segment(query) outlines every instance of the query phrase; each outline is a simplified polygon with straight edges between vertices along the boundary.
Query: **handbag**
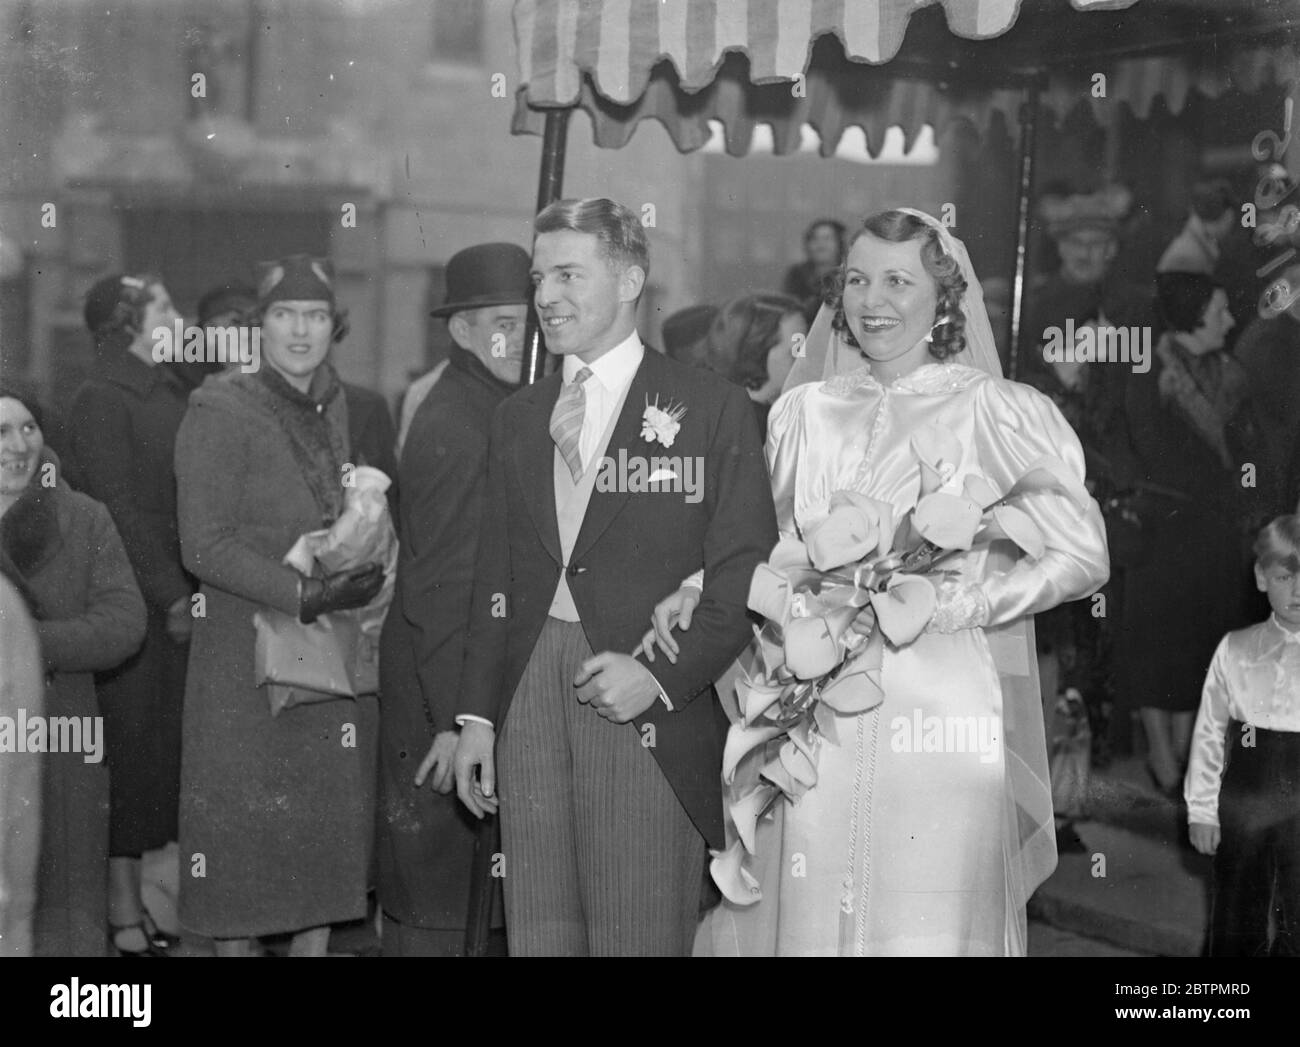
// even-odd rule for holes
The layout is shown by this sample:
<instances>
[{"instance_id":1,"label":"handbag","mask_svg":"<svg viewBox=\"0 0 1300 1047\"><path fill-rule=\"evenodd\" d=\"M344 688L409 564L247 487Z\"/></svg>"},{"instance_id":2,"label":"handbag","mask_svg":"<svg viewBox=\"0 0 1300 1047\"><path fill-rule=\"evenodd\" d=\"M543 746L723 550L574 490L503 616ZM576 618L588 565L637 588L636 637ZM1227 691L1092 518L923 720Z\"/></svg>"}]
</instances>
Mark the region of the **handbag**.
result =
<instances>
[{"instance_id":1,"label":"handbag","mask_svg":"<svg viewBox=\"0 0 1300 1047\"><path fill-rule=\"evenodd\" d=\"M293 706L336 700L377 691L377 659L358 658L361 646L373 646L373 641L363 636L357 616L349 613L324 614L310 625L301 623L296 617L271 609L261 609L253 615L255 629L254 670L255 685L266 689L272 717Z\"/></svg>"},{"instance_id":2,"label":"handbag","mask_svg":"<svg viewBox=\"0 0 1300 1047\"><path fill-rule=\"evenodd\" d=\"M378 649L382 626L394 593L397 541L384 493L392 481L379 470L361 465L354 472L354 484L347 486L344 511L331 527L302 534L284 557L284 562L306 576L319 570L338 571L376 560L385 566L385 581L380 593L365 607L321 615L316 622L306 626L293 616L267 607L254 614L256 633L254 668L256 686L266 686L273 717L291 706L378 693Z\"/></svg>"}]
</instances>

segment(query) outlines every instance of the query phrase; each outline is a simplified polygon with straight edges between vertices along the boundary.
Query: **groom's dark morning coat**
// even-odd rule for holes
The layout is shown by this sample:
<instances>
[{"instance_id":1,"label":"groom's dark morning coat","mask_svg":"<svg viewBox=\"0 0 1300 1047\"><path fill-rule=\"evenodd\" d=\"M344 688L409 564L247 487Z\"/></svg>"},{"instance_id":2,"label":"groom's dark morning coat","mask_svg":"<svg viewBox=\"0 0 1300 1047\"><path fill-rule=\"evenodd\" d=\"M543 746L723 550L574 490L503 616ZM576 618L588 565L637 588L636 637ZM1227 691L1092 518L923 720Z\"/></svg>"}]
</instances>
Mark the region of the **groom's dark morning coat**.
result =
<instances>
[{"instance_id":1,"label":"groom's dark morning coat","mask_svg":"<svg viewBox=\"0 0 1300 1047\"><path fill-rule=\"evenodd\" d=\"M617 462L621 448L631 457L699 457L703 466L703 499L688 504L684 490L610 491L594 490L568 566L563 563L556 517L550 418L563 382L560 371L510 397L495 411L489 452L487 505L477 561L471 628L461 680L460 712L490 719L500 733L512 698L548 614L563 568L593 652L630 653L649 627L654 606L699 567L705 571L703 596L687 632L679 633L680 653L674 666L661 654L648 665L674 705L670 713L659 699L626 730L640 730L680 802L711 847L723 844L720 772L726 723L712 685L753 636L746 602L753 570L769 556L778 535L763 446L746 392L708 372L679 365L647 347L604 454ZM673 402L687 408L671 448L641 438L643 411L657 398L661 407Z\"/></svg>"}]
</instances>

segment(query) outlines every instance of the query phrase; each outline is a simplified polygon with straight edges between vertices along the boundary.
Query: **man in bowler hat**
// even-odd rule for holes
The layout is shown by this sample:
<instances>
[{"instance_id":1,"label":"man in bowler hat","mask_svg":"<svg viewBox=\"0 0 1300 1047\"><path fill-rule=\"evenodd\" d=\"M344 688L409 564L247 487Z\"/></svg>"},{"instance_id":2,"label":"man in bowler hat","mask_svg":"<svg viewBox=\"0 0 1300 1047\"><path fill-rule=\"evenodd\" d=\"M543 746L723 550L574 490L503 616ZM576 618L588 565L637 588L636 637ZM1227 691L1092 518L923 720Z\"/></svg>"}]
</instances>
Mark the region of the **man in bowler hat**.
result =
<instances>
[{"instance_id":1,"label":"man in bowler hat","mask_svg":"<svg viewBox=\"0 0 1300 1047\"><path fill-rule=\"evenodd\" d=\"M494 408L514 390L520 378L530 277L528 252L515 244L491 243L463 249L448 261L446 302L431 314L446 319L455 345L442 375L417 408L402 448L399 473L402 496L399 519L401 543L394 602L385 624L381 652L382 702L379 827L379 897L384 913L383 951L387 955L458 955L463 947L475 834L473 817L455 800L452 762L459 734L455 717L461 665L471 608L473 570L483 518L489 431ZM502 927L499 880L493 904L494 928Z\"/></svg>"}]
</instances>

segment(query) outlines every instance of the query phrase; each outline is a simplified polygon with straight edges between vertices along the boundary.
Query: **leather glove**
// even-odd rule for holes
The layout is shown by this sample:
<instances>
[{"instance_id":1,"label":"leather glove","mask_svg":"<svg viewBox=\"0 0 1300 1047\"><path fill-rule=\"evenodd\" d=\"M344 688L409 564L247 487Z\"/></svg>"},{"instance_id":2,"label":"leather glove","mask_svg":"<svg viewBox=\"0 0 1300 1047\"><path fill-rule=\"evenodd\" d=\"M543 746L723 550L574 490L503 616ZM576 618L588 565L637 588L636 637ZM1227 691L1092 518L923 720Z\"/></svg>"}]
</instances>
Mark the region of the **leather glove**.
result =
<instances>
[{"instance_id":1,"label":"leather glove","mask_svg":"<svg viewBox=\"0 0 1300 1047\"><path fill-rule=\"evenodd\" d=\"M365 606L377 595L384 583L384 574L382 564L370 563L351 569L330 574L322 578L302 577L300 584L300 596L299 621L305 624L311 624L322 614L335 611L352 609Z\"/></svg>"}]
</instances>

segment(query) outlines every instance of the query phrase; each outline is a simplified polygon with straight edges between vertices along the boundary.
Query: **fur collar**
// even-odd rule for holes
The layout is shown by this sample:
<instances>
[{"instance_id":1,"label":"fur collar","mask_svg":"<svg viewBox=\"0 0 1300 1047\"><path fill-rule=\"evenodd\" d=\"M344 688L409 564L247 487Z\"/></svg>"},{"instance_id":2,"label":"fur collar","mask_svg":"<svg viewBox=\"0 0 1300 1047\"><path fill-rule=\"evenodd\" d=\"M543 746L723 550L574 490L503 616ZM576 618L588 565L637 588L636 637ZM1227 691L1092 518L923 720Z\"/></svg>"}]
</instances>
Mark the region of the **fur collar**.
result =
<instances>
[{"instance_id":1,"label":"fur collar","mask_svg":"<svg viewBox=\"0 0 1300 1047\"><path fill-rule=\"evenodd\" d=\"M42 486L38 476L32 479L24 493L0 520L0 545L23 579L29 580L57 550L61 543L55 500L55 491Z\"/></svg>"},{"instance_id":2,"label":"fur collar","mask_svg":"<svg viewBox=\"0 0 1300 1047\"><path fill-rule=\"evenodd\" d=\"M340 381L331 365L324 362L313 377L309 393L300 392L270 367L263 367L260 373L248 375L238 374L225 379L231 386L250 396L274 417L285 436L300 473L310 488L321 514L321 526L329 527L343 510L342 468L350 459L348 412Z\"/></svg>"}]
</instances>

